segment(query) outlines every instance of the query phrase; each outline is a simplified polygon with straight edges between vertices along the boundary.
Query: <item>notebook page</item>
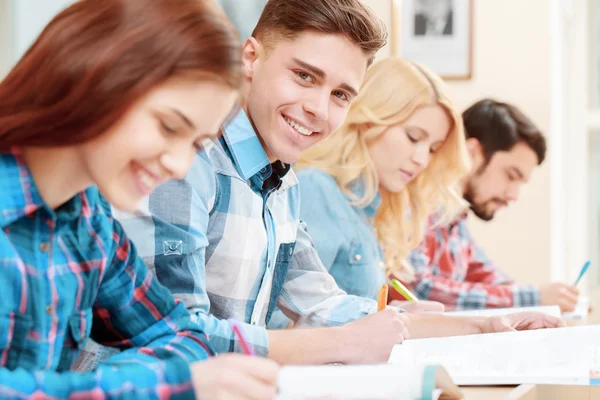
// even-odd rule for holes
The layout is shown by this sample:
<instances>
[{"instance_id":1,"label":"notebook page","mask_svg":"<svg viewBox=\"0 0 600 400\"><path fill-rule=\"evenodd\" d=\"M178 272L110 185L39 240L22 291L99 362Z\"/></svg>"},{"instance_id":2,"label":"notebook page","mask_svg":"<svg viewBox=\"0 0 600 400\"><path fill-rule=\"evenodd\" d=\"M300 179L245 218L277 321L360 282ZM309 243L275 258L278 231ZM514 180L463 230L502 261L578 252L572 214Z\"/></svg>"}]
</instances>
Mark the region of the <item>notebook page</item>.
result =
<instances>
[{"instance_id":1,"label":"notebook page","mask_svg":"<svg viewBox=\"0 0 600 400\"><path fill-rule=\"evenodd\" d=\"M439 338L408 340L394 347L389 362L409 369L418 363L439 364L446 369L455 383L459 385L485 385L530 383L586 385L590 384L590 376L600 365L600 326L582 326L576 327L531 331L500 333Z\"/></svg>"},{"instance_id":2,"label":"notebook page","mask_svg":"<svg viewBox=\"0 0 600 400\"><path fill-rule=\"evenodd\" d=\"M557 317L561 317L561 312L559 306L537 306L535 307L507 308L494 308L488 309L466 310L445 312L444 314L450 316L492 316L505 315L513 313L524 312L540 312Z\"/></svg>"},{"instance_id":3,"label":"notebook page","mask_svg":"<svg viewBox=\"0 0 600 400\"><path fill-rule=\"evenodd\" d=\"M573 312L566 312L561 315L566 320L584 320L587 318L589 309L589 298L585 296L580 296Z\"/></svg>"},{"instance_id":4,"label":"notebook page","mask_svg":"<svg viewBox=\"0 0 600 400\"><path fill-rule=\"evenodd\" d=\"M380 365L354 366L296 366L282 367L279 377L278 384L279 389L278 400L314 400L319 399L338 400L388 400L413 400L421 397L421 391L423 376L423 367L415 367L407 372L397 365L384 364Z\"/></svg>"}]
</instances>

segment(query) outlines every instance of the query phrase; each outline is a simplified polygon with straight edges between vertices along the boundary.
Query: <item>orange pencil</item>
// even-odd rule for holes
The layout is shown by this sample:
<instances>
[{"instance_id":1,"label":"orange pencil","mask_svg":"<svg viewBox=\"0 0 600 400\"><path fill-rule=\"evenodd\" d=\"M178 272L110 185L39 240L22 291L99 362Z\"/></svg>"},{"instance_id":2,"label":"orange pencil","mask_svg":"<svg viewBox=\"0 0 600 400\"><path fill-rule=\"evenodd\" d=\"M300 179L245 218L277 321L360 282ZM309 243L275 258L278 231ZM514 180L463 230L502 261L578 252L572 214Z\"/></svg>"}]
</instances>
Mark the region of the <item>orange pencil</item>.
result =
<instances>
[{"instance_id":1,"label":"orange pencil","mask_svg":"<svg viewBox=\"0 0 600 400\"><path fill-rule=\"evenodd\" d=\"M387 284L383 284L378 294L378 311L380 311L386 308L388 296L388 286Z\"/></svg>"}]
</instances>

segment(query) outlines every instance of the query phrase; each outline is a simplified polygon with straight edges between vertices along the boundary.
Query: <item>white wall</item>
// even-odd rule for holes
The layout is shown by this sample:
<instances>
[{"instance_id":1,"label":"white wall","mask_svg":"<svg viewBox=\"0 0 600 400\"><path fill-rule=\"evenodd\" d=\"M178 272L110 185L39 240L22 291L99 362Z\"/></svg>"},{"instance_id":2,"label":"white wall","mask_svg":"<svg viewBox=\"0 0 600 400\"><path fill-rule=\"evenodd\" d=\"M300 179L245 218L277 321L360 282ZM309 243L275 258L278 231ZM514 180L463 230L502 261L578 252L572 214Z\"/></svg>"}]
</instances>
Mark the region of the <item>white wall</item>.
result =
<instances>
[{"instance_id":1,"label":"white wall","mask_svg":"<svg viewBox=\"0 0 600 400\"><path fill-rule=\"evenodd\" d=\"M0 75L6 72L27 49L32 43L49 21L59 12L75 0L0 0L0 44L2 44L0 52L2 59L0 62Z\"/></svg>"},{"instance_id":2,"label":"white wall","mask_svg":"<svg viewBox=\"0 0 600 400\"><path fill-rule=\"evenodd\" d=\"M11 15L10 4L9 0L0 0L0 79L5 75L9 68L11 63L13 49L12 48L12 44L10 40L12 27L10 15Z\"/></svg>"},{"instance_id":3,"label":"white wall","mask_svg":"<svg viewBox=\"0 0 600 400\"><path fill-rule=\"evenodd\" d=\"M518 105L548 136L550 130L552 50L550 36L550 0L474 0L473 31L473 79L466 81L449 81L457 105L461 110L482 97L492 97ZM492 222L484 223L472 217L470 223L473 233L492 259L503 269L518 280L531 283L541 283L551 280L550 255L550 189L549 158L535 173L530 183L523 187L519 201L499 213ZM366 4L373 8L387 24L393 19L384 13L391 8L389 0L363 0ZM384 49L382 56L391 54L391 48Z\"/></svg>"}]
</instances>

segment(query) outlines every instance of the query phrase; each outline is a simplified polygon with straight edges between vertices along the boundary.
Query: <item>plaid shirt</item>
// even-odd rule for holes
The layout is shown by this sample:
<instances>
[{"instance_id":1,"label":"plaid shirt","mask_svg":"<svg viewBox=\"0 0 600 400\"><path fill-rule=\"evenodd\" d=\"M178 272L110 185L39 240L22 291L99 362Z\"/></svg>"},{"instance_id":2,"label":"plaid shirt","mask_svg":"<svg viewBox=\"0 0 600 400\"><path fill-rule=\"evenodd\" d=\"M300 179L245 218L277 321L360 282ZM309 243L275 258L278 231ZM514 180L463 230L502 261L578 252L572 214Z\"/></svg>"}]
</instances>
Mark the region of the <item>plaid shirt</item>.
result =
<instances>
[{"instance_id":1,"label":"plaid shirt","mask_svg":"<svg viewBox=\"0 0 600 400\"><path fill-rule=\"evenodd\" d=\"M19 151L0 154L0 291L2 298L0 309L0 398L139 398L194 397L188 362L207 358L211 352L204 335L196 325L191 323L189 313L149 273L117 222L112 219L109 206L96 189L91 188L77 195L55 211L44 203ZM89 335L102 344L118 347L125 351L112 358L93 372L79 374L69 371Z\"/></svg>"},{"instance_id":2,"label":"plaid shirt","mask_svg":"<svg viewBox=\"0 0 600 400\"><path fill-rule=\"evenodd\" d=\"M441 302L455 309L497 308L529 306L539 305L539 287L535 286L516 284L511 280L491 262L470 235L467 225L467 213L465 212L449 225L439 225L437 217L430 217L429 230L422 244L410 254L409 259L416 272L416 279L408 284L419 298Z\"/></svg>"},{"instance_id":3,"label":"plaid shirt","mask_svg":"<svg viewBox=\"0 0 600 400\"><path fill-rule=\"evenodd\" d=\"M376 309L376 301L348 295L339 288L323 266L299 217L299 194L297 177L289 167L277 162L271 165L245 113L241 111L226 129L221 139L198 154L185 180L168 182L157 188L137 215L119 216L120 221L136 245L145 263L153 269L161 282L195 314L217 352L242 351L227 319L232 318L242 321L248 341L259 355L268 354L268 336L265 328L276 305L293 321L303 317L301 324L324 326L340 325L363 317Z\"/></svg>"}]
</instances>

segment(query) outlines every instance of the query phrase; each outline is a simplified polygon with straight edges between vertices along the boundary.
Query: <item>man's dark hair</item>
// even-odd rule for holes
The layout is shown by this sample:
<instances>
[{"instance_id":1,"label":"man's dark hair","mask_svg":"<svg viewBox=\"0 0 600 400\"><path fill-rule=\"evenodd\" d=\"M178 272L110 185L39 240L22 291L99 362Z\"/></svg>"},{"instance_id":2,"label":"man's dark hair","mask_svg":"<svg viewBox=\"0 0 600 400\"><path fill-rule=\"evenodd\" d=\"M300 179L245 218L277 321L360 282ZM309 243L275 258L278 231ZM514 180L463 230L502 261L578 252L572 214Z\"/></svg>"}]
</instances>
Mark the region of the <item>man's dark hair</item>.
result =
<instances>
[{"instance_id":1,"label":"man's dark hair","mask_svg":"<svg viewBox=\"0 0 600 400\"><path fill-rule=\"evenodd\" d=\"M545 138L535 124L516 107L510 104L504 103L491 99L485 99L477 102L462 113L466 137L477 139L482 147L486 161L490 160L497 151L509 151L519 142L524 143L536 153L539 165L544 161L547 147Z\"/></svg>"}]
</instances>

